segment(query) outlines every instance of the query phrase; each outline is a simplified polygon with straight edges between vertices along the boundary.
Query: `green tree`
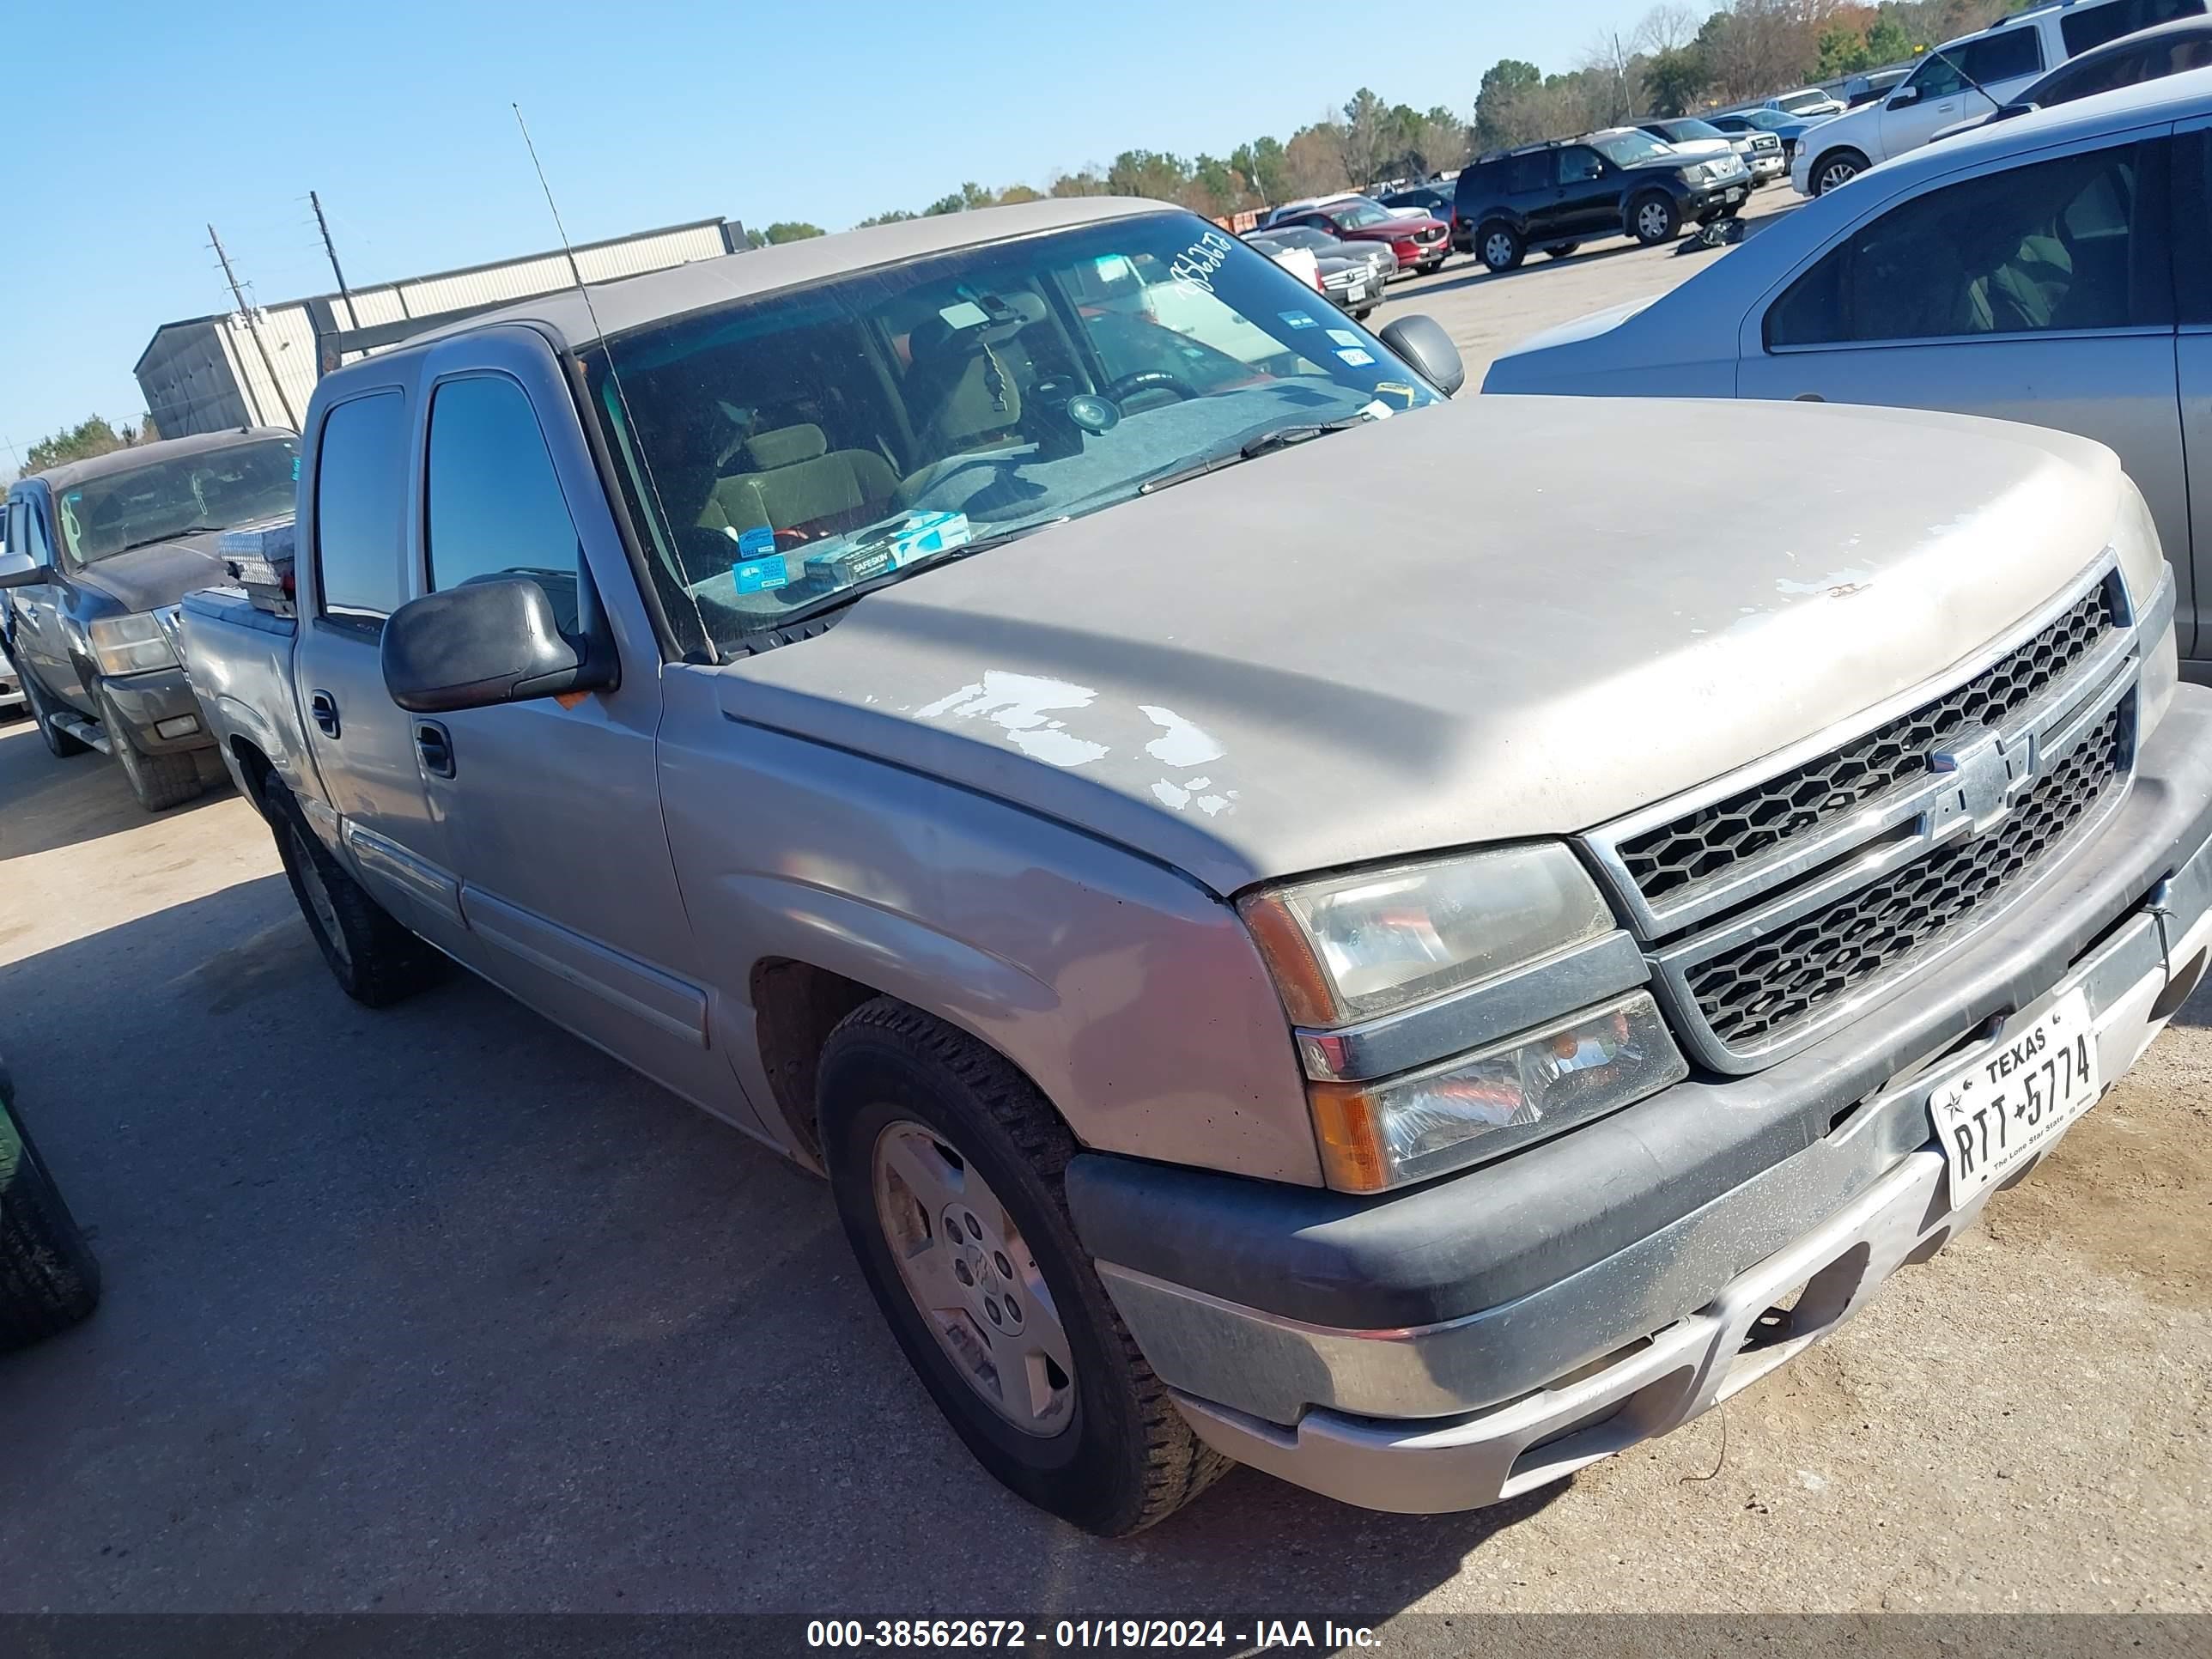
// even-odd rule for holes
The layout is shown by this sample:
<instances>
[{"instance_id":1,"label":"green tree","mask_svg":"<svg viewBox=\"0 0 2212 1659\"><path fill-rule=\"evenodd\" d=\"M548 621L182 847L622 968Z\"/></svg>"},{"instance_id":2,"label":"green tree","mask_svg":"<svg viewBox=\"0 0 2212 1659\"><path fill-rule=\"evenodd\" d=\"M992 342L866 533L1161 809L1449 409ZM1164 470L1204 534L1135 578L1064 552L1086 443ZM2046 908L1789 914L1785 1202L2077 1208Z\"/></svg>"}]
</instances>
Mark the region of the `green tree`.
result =
<instances>
[{"instance_id":1,"label":"green tree","mask_svg":"<svg viewBox=\"0 0 2212 1659\"><path fill-rule=\"evenodd\" d=\"M1867 38L1868 54L1872 65L1877 67L1905 62L1914 55L1914 43L1909 33L1894 20L1885 17L1878 19L1869 30Z\"/></svg>"},{"instance_id":2,"label":"green tree","mask_svg":"<svg viewBox=\"0 0 2212 1659\"><path fill-rule=\"evenodd\" d=\"M1134 149L1118 155L1105 175L1112 193L1176 202L1190 180L1190 170L1182 159L1168 153Z\"/></svg>"},{"instance_id":3,"label":"green tree","mask_svg":"<svg viewBox=\"0 0 2212 1659\"><path fill-rule=\"evenodd\" d=\"M88 459L154 440L159 435L150 417L136 428L126 422L119 428L95 414L71 428L41 439L29 447L21 476L27 476L64 463Z\"/></svg>"},{"instance_id":4,"label":"green tree","mask_svg":"<svg viewBox=\"0 0 2212 1659\"><path fill-rule=\"evenodd\" d=\"M1871 53L1869 36L1850 27L1836 27L1822 31L1818 40L1818 53L1813 79L1826 81L1862 71L1874 66L1876 61Z\"/></svg>"},{"instance_id":5,"label":"green tree","mask_svg":"<svg viewBox=\"0 0 2212 1659\"><path fill-rule=\"evenodd\" d=\"M1541 88L1544 77L1535 65L1524 60L1501 59L1483 74L1476 102L1475 124L1476 147L1480 151L1501 148L1516 141L1511 135L1516 125L1513 106L1528 94Z\"/></svg>"},{"instance_id":6,"label":"green tree","mask_svg":"<svg viewBox=\"0 0 2212 1659\"><path fill-rule=\"evenodd\" d=\"M1680 117L1696 107L1710 82L1710 74L1701 55L1693 48L1673 48L1654 54L1644 69L1644 86L1654 113L1664 117Z\"/></svg>"},{"instance_id":7,"label":"green tree","mask_svg":"<svg viewBox=\"0 0 2212 1659\"><path fill-rule=\"evenodd\" d=\"M1073 172L1055 174L1048 184L1048 194L1055 198L1077 198L1109 194L1112 189L1096 165Z\"/></svg>"},{"instance_id":8,"label":"green tree","mask_svg":"<svg viewBox=\"0 0 2212 1659\"><path fill-rule=\"evenodd\" d=\"M920 216L908 210L895 209L860 220L855 228L867 228L914 220Z\"/></svg>"},{"instance_id":9,"label":"green tree","mask_svg":"<svg viewBox=\"0 0 2212 1659\"><path fill-rule=\"evenodd\" d=\"M1272 137L1261 137L1236 149L1229 158L1229 166L1238 174L1249 192L1265 206L1273 206L1289 198L1284 144Z\"/></svg>"},{"instance_id":10,"label":"green tree","mask_svg":"<svg viewBox=\"0 0 2212 1659\"><path fill-rule=\"evenodd\" d=\"M791 242L821 236L826 234L821 227L802 222L775 222L763 230L748 230L748 242L755 248L776 244Z\"/></svg>"}]
</instances>

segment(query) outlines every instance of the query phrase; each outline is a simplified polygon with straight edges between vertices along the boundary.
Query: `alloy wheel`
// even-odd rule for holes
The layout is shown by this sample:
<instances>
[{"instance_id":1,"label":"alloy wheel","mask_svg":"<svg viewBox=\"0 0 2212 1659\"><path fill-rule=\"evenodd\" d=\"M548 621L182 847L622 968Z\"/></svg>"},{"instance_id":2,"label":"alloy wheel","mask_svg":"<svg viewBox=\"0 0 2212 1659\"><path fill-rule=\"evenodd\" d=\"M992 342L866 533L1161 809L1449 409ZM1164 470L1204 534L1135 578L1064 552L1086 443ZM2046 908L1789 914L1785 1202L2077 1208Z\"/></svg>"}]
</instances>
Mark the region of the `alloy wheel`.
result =
<instances>
[{"instance_id":1,"label":"alloy wheel","mask_svg":"<svg viewBox=\"0 0 2212 1659\"><path fill-rule=\"evenodd\" d=\"M341 961L350 966L351 957L346 938L312 849L296 823L286 826L301 890L306 896L318 927L332 951Z\"/></svg>"},{"instance_id":2,"label":"alloy wheel","mask_svg":"<svg viewBox=\"0 0 2212 1659\"><path fill-rule=\"evenodd\" d=\"M1668 228L1668 213L1664 205L1656 200L1645 203L1638 213L1638 229L1646 239L1656 240L1664 235Z\"/></svg>"},{"instance_id":3,"label":"alloy wheel","mask_svg":"<svg viewBox=\"0 0 2212 1659\"><path fill-rule=\"evenodd\" d=\"M1484 250L1484 261L1493 269L1501 269L1510 262L1513 251L1511 239L1502 234L1495 234L1486 240Z\"/></svg>"}]
</instances>

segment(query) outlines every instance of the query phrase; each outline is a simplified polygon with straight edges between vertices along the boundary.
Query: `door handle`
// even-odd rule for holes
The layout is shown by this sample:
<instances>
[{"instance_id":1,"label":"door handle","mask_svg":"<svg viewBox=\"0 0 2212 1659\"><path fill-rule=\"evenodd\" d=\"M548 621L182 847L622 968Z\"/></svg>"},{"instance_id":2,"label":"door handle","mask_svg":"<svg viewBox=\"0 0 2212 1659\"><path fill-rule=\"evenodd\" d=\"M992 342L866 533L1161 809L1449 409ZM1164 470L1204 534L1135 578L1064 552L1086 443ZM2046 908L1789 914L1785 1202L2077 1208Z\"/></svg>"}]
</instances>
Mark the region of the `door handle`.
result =
<instances>
[{"instance_id":1,"label":"door handle","mask_svg":"<svg viewBox=\"0 0 2212 1659\"><path fill-rule=\"evenodd\" d=\"M450 733L440 722L419 720L414 725L414 738L420 763L424 771L434 776L451 778L455 775L455 763Z\"/></svg>"},{"instance_id":2,"label":"door handle","mask_svg":"<svg viewBox=\"0 0 2212 1659\"><path fill-rule=\"evenodd\" d=\"M316 726L327 737L335 739L340 736L341 727L337 707L331 694L323 690L313 690L310 698L310 714Z\"/></svg>"}]
</instances>

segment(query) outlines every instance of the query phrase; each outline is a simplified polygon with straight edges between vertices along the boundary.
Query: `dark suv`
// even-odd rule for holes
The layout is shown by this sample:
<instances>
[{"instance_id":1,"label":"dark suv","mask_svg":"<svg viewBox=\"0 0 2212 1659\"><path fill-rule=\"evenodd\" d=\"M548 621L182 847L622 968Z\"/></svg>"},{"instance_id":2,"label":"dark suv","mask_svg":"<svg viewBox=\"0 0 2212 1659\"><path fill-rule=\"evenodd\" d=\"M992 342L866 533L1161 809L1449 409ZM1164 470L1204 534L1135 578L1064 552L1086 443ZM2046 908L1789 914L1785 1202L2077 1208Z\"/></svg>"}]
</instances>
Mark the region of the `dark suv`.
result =
<instances>
[{"instance_id":1,"label":"dark suv","mask_svg":"<svg viewBox=\"0 0 2212 1659\"><path fill-rule=\"evenodd\" d=\"M1588 240L1625 234L1648 246L1670 240L1686 220L1707 223L1738 209L1751 191L1750 175L1738 156L1688 156L1638 130L1616 128L1570 141L1553 141L1486 156L1458 175L1455 204L1457 222L1472 234L1473 250L1493 272L1515 269L1531 249L1563 258Z\"/></svg>"},{"instance_id":2,"label":"dark suv","mask_svg":"<svg viewBox=\"0 0 2212 1659\"><path fill-rule=\"evenodd\" d=\"M151 443L49 469L16 482L7 495L6 553L0 555L0 629L46 744L56 757L97 750L118 761L139 804L150 811L187 801L224 775L167 627L185 592L223 580L216 547L222 530L288 517L294 512L298 462L297 437L283 430L249 428Z\"/></svg>"}]
</instances>

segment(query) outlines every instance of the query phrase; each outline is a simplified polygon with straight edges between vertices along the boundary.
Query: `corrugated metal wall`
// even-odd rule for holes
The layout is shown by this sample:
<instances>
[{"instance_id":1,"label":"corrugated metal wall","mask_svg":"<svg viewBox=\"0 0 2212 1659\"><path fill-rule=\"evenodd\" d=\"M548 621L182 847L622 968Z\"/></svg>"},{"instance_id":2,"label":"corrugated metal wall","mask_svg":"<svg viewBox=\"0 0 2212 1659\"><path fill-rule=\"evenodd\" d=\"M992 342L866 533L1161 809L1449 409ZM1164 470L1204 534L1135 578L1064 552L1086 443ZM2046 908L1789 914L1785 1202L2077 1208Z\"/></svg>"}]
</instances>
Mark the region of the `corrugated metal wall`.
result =
<instances>
[{"instance_id":1,"label":"corrugated metal wall","mask_svg":"<svg viewBox=\"0 0 2212 1659\"><path fill-rule=\"evenodd\" d=\"M298 425L318 380L316 331L307 301L272 305L257 319L276 378L272 380L244 319L235 316L168 324L158 330L136 370L149 410L163 435L178 436L243 424ZM572 280L567 254L555 252L459 271L371 286L352 292L350 323L346 302L333 296L317 302L330 307L340 327L370 328L520 300L568 287ZM574 258L585 281L598 283L727 252L726 222L715 219L577 249Z\"/></svg>"}]
</instances>

